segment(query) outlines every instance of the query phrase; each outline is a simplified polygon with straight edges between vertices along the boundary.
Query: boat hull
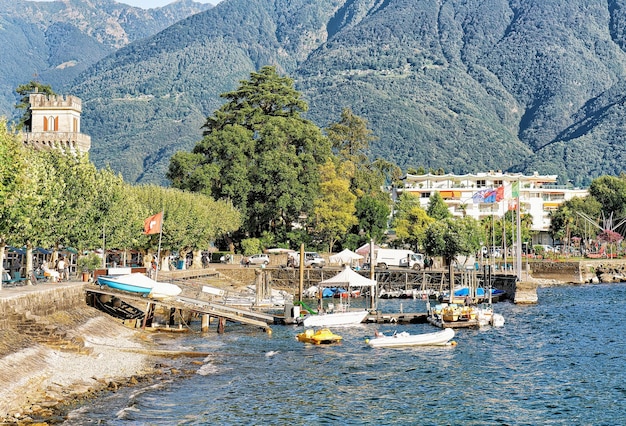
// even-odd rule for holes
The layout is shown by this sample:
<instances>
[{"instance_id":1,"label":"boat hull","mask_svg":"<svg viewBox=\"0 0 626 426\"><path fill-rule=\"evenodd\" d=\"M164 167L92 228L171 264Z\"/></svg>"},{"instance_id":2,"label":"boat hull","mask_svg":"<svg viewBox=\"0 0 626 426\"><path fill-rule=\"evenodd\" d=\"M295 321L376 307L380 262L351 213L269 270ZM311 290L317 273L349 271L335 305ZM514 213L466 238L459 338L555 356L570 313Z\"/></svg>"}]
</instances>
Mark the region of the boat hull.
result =
<instances>
[{"instance_id":1,"label":"boat hull","mask_svg":"<svg viewBox=\"0 0 626 426\"><path fill-rule=\"evenodd\" d=\"M316 315L308 315L302 320L302 324L306 327L319 327L342 326L346 326L357 325L361 323L366 319L369 311L355 311L331 313Z\"/></svg>"},{"instance_id":2,"label":"boat hull","mask_svg":"<svg viewBox=\"0 0 626 426\"><path fill-rule=\"evenodd\" d=\"M149 294L152 289L152 285L146 286L142 283L133 283L129 281L120 280L121 277L115 276L98 276L97 280L99 285L105 285L111 288L115 289L129 292L145 294Z\"/></svg>"},{"instance_id":3,"label":"boat hull","mask_svg":"<svg viewBox=\"0 0 626 426\"><path fill-rule=\"evenodd\" d=\"M98 276L98 284L107 286L119 290L146 295L157 298L176 296L182 292L181 288L173 284L167 283L157 282L142 274L137 273L122 275L112 275Z\"/></svg>"},{"instance_id":4,"label":"boat hull","mask_svg":"<svg viewBox=\"0 0 626 426\"><path fill-rule=\"evenodd\" d=\"M444 346L452 344L451 340L455 335L455 330L451 328L447 328L437 332L413 335L412 334L404 333L395 334L390 336L380 336L370 340L367 340L367 344L371 347L376 348L390 347L389 348L399 347L422 346Z\"/></svg>"}]
</instances>

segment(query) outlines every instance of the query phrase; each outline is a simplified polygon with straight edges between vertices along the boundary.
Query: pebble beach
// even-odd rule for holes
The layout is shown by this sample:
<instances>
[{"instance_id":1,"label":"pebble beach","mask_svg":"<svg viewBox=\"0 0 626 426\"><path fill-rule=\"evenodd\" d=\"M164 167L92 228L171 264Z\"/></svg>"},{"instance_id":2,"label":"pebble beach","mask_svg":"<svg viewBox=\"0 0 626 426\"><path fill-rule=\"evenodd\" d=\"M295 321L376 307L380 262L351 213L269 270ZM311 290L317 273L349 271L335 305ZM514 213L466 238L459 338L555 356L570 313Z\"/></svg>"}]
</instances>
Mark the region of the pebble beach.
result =
<instances>
[{"instance_id":1,"label":"pebble beach","mask_svg":"<svg viewBox=\"0 0 626 426\"><path fill-rule=\"evenodd\" d=\"M66 333L64 339L41 343L33 343L28 337L13 331L3 331L0 335L2 339L0 358L0 412L0 421L4 424L54 423L54 419L61 421L60 414L65 406L84 398L95 396L100 390L111 390L160 372L154 367L159 359L149 354L153 346L144 334L121 325L111 318L85 306L72 313L59 312L44 320L55 322L55 328L60 324Z\"/></svg>"}]
</instances>

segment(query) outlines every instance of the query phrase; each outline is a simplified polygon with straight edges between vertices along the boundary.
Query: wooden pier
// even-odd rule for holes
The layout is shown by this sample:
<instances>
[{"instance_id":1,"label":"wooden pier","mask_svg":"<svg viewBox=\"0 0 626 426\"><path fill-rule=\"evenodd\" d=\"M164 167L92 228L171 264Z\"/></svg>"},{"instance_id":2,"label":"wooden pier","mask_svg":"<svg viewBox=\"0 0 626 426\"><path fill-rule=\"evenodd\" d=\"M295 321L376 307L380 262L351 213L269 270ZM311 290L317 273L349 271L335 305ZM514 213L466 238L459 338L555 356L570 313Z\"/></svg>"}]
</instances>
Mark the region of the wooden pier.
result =
<instances>
[{"instance_id":1,"label":"wooden pier","mask_svg":"<svg viewBox=\"0 0 626 426\"><path fill-rule=\"evenodd\" d=\"M210 317L217 318L219 322L218 328L218 332L222 332L226 321L228 321L260 327L268 333L271 333L270 324L274 324L274 316L269 315L242 308L237 308L213 303L193 298L179 296L163 299L155 299L147 297L138 296L131 293L96 287L86 289L88 299L93 298L102 299L102 296L114 297L126 302L132 302L135 306L145 304L147 307L141 319L145 327L146 315L150 315L156 306L160 306L171 311L175 310L191 312L202 315L202 327L203 331L207 331Z\"/></svg>"}]
</instances>

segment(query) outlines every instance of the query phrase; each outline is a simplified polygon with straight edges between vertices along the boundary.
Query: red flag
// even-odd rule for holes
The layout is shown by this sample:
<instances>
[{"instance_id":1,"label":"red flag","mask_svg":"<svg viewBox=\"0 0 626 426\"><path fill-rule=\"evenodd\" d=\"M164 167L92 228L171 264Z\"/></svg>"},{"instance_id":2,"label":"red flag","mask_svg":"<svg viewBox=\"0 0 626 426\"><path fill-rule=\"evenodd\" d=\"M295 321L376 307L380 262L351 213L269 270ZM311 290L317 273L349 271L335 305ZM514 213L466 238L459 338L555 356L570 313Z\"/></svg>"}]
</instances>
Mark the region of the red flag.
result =
<instances>
[{"instance_id":1,"label":"red flag","mask_svg":"<svg viewBox=\"0 0 626 426\"><path fill-rule=\"evenodd\" d=\"M144 234L157 234L161 232L163 217L163 212L160 212L144 220Z\"/></svg>"},{"instance_id":2,"label":"red flag","mask_svg":"<svg viewBox=\"0 0 626 426\"><path fill-rule=\"evenodd\" d=\"M504 198L504 186L499 186L501 187L496 188L496 202L502 201Z\"/></svg>"}]
</instances>

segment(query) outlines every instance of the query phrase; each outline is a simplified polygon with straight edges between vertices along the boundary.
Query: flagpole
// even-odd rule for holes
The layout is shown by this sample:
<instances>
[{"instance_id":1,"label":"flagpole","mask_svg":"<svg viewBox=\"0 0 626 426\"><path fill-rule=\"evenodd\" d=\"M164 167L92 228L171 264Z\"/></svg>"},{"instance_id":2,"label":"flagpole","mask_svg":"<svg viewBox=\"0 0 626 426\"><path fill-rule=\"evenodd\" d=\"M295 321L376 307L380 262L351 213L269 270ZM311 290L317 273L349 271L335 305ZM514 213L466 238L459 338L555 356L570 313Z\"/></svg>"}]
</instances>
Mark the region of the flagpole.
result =
<instances>
[{"instance_id":1,"label":"flagpole","mask_svg":"<svg viewBox=\"0 0 626 426\"><path fill-rule=\"evenodd\" d=\"M157 267L155 271L155 276L154 280L158 282L158 273L160 266L161 260L160 256L161 248L162 237L162 233L164 218L164 209L162 209L162 217L160 225L159 238L158 248L157 255L157 260L156 265Z\"/></svg>"},{"instance_id":2,"label":"flagpole","mask_svg":"<svg viewBox=\"0 0 626 426\"><path fill-rule=\"evenodd\" d=\"M520 180L518 177L517 186L516 208L517 212L517 248L516 252L517 270L517 280L521 281L522 274L521 270L522 260L521 251L522 253L521 238L521 227L520 204Z\"/></svg>"}]
</instances>

